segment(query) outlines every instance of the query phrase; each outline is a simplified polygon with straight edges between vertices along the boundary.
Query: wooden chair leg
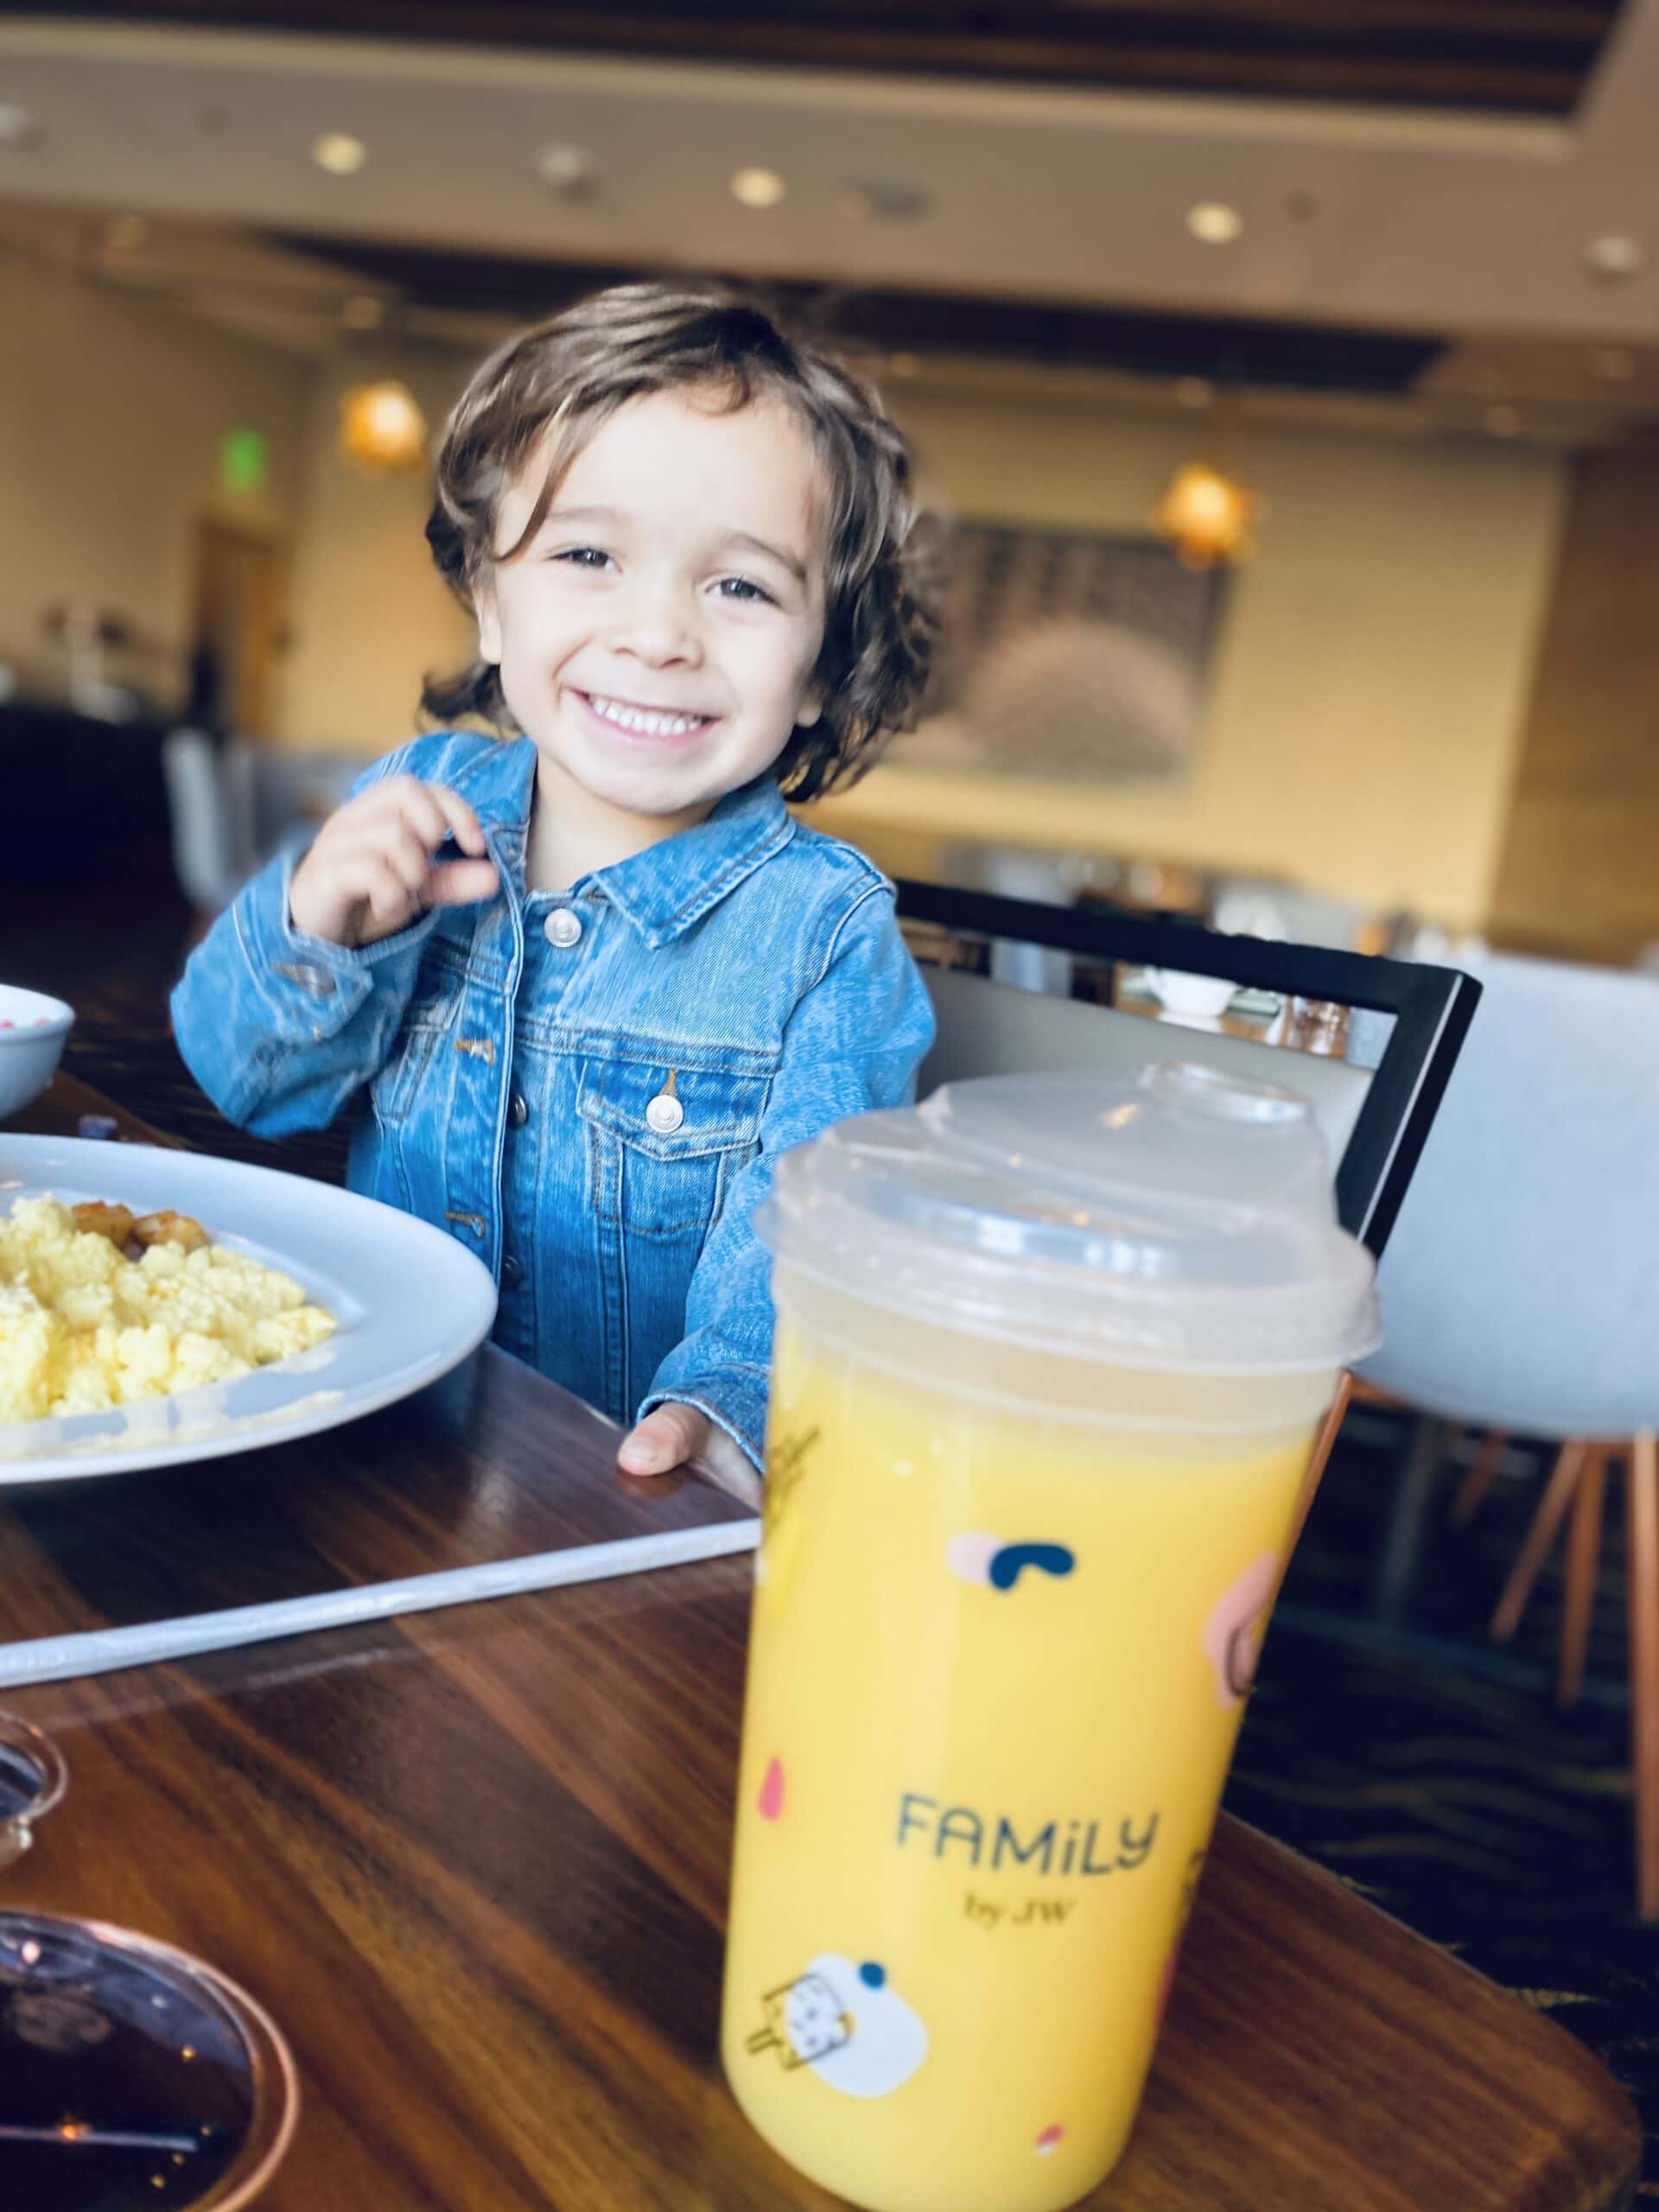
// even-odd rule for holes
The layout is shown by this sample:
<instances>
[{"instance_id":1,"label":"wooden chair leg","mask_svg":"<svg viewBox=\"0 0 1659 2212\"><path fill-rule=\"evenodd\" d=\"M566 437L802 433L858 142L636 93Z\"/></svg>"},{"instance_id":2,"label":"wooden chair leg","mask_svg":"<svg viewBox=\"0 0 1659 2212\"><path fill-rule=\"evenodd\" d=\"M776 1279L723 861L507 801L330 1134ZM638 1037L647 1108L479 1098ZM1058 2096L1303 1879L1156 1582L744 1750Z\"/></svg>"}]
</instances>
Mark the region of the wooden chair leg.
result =
<instances>
[{"instance_id":1,"label":"wooden chair leg","mask_svg":"<svg viewBox=\"0 0 1659 2212\"><path fill-rule=\"evenodd\" d=\"M1573 1496L1589 1446L1581 1439L1564 1443L1518 1557L1492 1617L1490 1632L1493 1641L1504 1642L1515 1632L1537 1577Z\"/></svg>"},{"instance_id":2,"label":"wooden chair leg","mask_svg":"<svg viewBox=\"0 0 1659 2212\"><path fill-rule=\"evenodd\" d=\"M1634 1441L1627 1486L1632 1789L1634 1800L1637 1910L1643 1921L1659 1920L1659 1443L1650 1430L1638 1433Z\"/></svg>"},{"instance_id":3,"label":"wooden chair leg","mask_svg":"<svg viewBox=\"0 0 1659 2212\"><path fill-rule=\"evenodd\" d=\"M1510 1437L1508 1429L1493 1427L1485 1432L1473 1463L1457 1493L1449 1515L1453 1525L1466 1526L1471 1520L1492 1484Z\"/></svg>"},{"instance_id":4,"label":"wooden chair leg","mask_svg":"<svg viewBox=\"0 0 1659 2212\"><path fill-rule=\"evenodd\" d=\"M1575 1496L1567 1551L1566 1592L1559 1662L1557 1702L1565 1708L1576 1703L1581 1693L1598 1579L1603 1528L1605 1492L1610 1458L1608 1451L1597 1446L1588 1452Z\"/></svg>"},{"instance_id":5,"label":"wooden chair leg","mask_svg":"<svg viewBox=\"0 0 1659 2212\"><path fill-rule=\"evenodd\" d=\"M1335 1396L1316 1436L1301 1491L1287 1554L1287 1560L1295 1549L1344 1419L1353 1389L1353 1377L1345 1371L1340 1377Z\"/></svg>"}]
</instances>

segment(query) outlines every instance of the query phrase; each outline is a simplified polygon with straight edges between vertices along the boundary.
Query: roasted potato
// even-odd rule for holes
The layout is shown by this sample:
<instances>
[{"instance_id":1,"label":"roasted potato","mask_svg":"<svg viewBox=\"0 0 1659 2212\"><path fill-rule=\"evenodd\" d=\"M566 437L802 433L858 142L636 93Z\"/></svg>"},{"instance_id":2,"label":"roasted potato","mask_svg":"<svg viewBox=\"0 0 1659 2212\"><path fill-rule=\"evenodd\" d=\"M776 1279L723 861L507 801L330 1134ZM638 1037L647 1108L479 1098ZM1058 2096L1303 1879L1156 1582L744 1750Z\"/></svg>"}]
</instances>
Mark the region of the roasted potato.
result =
<instances>
[{"instance_id":1,"label":"roasted potato","mask_svg":"<svg viewBox=\"0 0 1659 2212\"><path fill-rule=\"evenodd\" d=\"M130 1236L143 1248L162 1243L174 1244L187 1251L200 1249L210 1242L200 1222L169 1209L149 1213L131 1222Z\"/></svg>"},{"instance_id":2,"label":"roasted potato","mask_svg":"<svg viewBox=\"0 0 1659 2212\"><path fill-rule=\"evenodd\" d=\"M135 1233L136 1219L130 1209L124 1205L101 1202L82 1202L75 1205L70 1209L76 1231L103 1236L119 1249L124 1249Z\"/></svg>"}]
</instances>

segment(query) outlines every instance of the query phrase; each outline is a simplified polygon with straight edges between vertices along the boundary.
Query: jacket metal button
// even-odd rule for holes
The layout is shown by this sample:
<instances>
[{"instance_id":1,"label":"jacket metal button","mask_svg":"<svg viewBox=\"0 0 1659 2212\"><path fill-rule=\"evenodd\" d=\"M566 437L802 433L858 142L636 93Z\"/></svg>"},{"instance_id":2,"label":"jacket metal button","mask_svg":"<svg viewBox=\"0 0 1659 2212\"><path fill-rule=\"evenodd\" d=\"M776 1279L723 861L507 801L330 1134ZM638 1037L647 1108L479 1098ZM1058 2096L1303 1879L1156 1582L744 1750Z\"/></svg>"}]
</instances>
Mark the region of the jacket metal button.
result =
<instances>
[{"instance_id":1,"label":"jacket metal button","mask_svg":"<svg viewBox=\"0 0 1659 2212\"><path fill-rule=\"evenodd\" d=\"M503 1259L501 1268L501 1281L504 1289L516 1289L522 1281L524 1271L520 1262L515 1256L508 1255Z\"/></svg>"},{"instance_id":2,"label":"jacket metal button","mask_svg":"<svg viewBox=\"0 0 1659 2212\"><path fill-rule=\"evenodd\" d=\"M684 1119L684 1109L678 1097L665 1092L652 1098L646 1106L645 1118L650 1129L659 1135L671 1135L680 1129Z\"/></svg>"},{"instance_id":3,"label":"jacket metal button","mask_svg":"<svg viewBox=\"0 0 1659 2212\"><path fill-rule=\"evenodd\" d=\"M579 915L569 908L556 910L549 914L543 925L543 932L548 941L557 949L564 950L575 946L583 933L583 924Z\"/></svg>"},{"instance_id":4,"label":"jacket metal button","mask_svg":"<svg viewBox=\"0 0 1659 2212\"><path fill-rule=\"evenodd\" d=\"M510 1098L507 1112L509 1123L515 1128L524 1127L529 1117L528 1103L521 1092L514 1091Z\"/></svg>"}]
</instances>

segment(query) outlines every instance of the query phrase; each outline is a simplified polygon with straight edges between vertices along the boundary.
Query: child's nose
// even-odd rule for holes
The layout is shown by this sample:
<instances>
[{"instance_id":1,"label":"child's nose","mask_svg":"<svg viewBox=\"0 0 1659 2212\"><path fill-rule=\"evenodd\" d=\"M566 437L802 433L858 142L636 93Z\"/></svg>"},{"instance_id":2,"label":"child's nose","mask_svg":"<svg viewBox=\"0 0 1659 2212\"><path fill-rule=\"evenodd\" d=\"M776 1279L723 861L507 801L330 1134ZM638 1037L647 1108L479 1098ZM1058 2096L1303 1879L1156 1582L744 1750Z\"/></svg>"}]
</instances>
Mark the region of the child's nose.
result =
<instances>
[{"instance_id":1,"label":"child's nose","mask_svg":"<svg viewBox=\"0 0 1659 2212\"><path fill-rule=\"evenodd\" d=\"M664 590L639 592L622 613L612 641L617 650L652 667L697 663L702 658L702 649L693 608L677 593Z\"/></svg>"}]
</instances>

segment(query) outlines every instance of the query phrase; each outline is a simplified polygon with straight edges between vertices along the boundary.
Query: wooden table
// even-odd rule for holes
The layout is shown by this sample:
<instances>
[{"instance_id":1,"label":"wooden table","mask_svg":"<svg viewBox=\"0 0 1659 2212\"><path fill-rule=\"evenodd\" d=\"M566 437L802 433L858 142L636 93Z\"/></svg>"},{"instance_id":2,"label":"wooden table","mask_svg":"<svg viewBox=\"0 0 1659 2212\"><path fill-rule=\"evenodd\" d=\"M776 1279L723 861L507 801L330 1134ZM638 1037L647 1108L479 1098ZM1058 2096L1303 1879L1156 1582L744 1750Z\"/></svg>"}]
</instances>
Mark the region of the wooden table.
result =
<instances>
[{"instance_id":1,"label":"wooden table","mask_svg":"<svg viewBox=\"0 0 1659 2212\"><path fill-rule=\"evenodd\" d=\"M748 2131L721 2084L715 2054L725 1896L747 1609L747 1563L725 1560L5 1695L60 1739L73 1772L69 1796L5 1885L11 1904L106 1917L195 1949L247 1983L286 2027L304 2080L305 2111L291 2158L264 2201L278 2212L753 2212L830 2205ZM1594 2212L1630 2202L1641 2138L1628 2100L1579 2043L1278 1846L1222 1818L1139 2127L1120 2171L1092 2202L1127 2212ZM336 1577L381 1577L734 1508L694 1490L620 1491L608 1430L542 1379L487 1347L470 1373L331 1436L184 1471L13 1493L0 1509L0 1634L9 1638L268 1593L302 1564ZM71 1128L87 1096L60 1082L31 1125Z\"/></svg>"}]
</instances>

